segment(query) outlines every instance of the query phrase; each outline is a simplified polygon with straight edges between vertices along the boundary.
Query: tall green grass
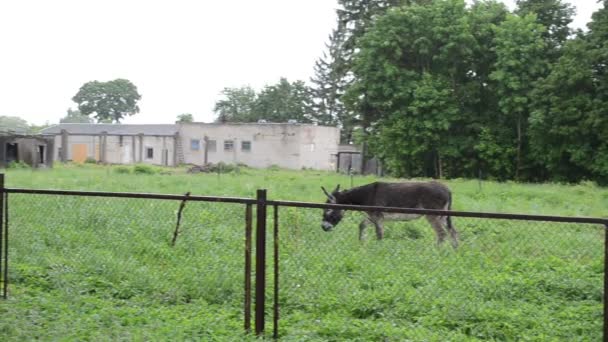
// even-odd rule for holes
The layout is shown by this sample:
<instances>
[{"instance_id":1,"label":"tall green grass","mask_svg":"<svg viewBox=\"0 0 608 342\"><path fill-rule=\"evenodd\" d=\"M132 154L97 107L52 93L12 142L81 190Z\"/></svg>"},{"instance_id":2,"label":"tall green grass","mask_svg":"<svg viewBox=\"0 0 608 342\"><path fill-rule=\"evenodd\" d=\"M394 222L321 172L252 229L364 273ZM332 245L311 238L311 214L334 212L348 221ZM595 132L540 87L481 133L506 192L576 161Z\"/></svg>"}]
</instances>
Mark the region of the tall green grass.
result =
<instances>
[{"instance_id":1,"label":"tall green grass","mask_svg":"<svg viewBox=\"0 0 608 342\"><path fill-rule=\"evenodd\" d=\"M357 225L362 216L351 211L333 233L325 233L320 229L321 210L280 208L281 336L285 340L360 340L599 340L602 320L603 230L596 226L455 218L463 242L459 250L435 246L432 231L424 221L387 224L385 241L375 241L370 230L367 242L358 242ZM244 205L188 202L176 247L169 247L179 203L171 201L10 194L11 243L9 300L0 304L0 339L5 340L233 340L254 339L242 333L244 230ZM116 171L118 167L67 165L48 170L6 170L6 182L8 187L140 192L253 197L257 188L268 188L269 198L318 202L324 201L320 185L350 187L351 178L327 172L241 169L227 174L186 174L183 168L142 173ZM608 190L587 182L580 185L496 183L467 180L446 181L454 193L454 210L585 216L605 216ZM351 180L355 186L371 182L375 177L356 177ZM269 252L273 242L269 237Z\"/></svg>"}]
</instances>

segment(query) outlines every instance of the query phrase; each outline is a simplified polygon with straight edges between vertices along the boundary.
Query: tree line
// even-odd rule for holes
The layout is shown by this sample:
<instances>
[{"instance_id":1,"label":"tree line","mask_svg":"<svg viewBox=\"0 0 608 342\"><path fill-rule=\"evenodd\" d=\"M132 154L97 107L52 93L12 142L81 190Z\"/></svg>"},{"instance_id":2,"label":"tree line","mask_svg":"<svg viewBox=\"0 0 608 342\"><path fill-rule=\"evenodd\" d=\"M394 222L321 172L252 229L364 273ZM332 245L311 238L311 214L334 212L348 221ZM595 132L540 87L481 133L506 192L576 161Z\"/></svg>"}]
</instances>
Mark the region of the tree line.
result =
<instances>
[{"instance_id":1,"label":"tree line","mask_svg":"<svg viewBox=\"0 0 608 342\"><path fill-rule=\"evenodd\" d=\"M328 40L325 53L316 61L311 82L281 80L258 91L248 86L224 89L214 108L217 122L286 122L290 120L341 127L341 142L362 144L365 158L378 157L390 174L402 177L481 177L502 180L575 182L588 179L608 184L608 91L607 87L608 43L608 23L607 0L602 0L603 8L594 13L586 31L569 29L576 9L562 0L517 0L513 12L498 0L478 0L467 6L464 0L338 0L337 23ZM72 99L78 104L78 110L69 110L62 122L91 122L93 117L99 122L117 122L140 111L137 103L141 96L134 85L126 79L106 82L87 82ZM194 119L190 113L178 115L177 122L189 122Z\"/></svg>"},{"instance_id":2,"label":"tree line","mask_svg":"<svg viewBox=\"0 0 608 342\"><path fill-rule=\"evenodd\" d=\"M216 109L219 121L252 121L256 119L284 120L288 118L342 127L342 142L363 144L366 155L380 158L389 172L396 176L413 177L481 177L501 180L574 182L587 179L608 184L608 91L607 87L608 19L606 5L594 14L587 31L569 29L576 9L562 0L519 0L512 12L501 2L492 0L476 1L468 7L463 0L338 0L337 26L330 36L325 54L315 63L315 74L308 88L298 82L298 91L278 91L279 86L270 86L285 103L282 111L271 106L262 107L257 101L267 96L267 89L258 95L251 88L225 89L226 99L218 102ZM285 90L289 82L280 80Z\"/></svg>"}]
</instances>

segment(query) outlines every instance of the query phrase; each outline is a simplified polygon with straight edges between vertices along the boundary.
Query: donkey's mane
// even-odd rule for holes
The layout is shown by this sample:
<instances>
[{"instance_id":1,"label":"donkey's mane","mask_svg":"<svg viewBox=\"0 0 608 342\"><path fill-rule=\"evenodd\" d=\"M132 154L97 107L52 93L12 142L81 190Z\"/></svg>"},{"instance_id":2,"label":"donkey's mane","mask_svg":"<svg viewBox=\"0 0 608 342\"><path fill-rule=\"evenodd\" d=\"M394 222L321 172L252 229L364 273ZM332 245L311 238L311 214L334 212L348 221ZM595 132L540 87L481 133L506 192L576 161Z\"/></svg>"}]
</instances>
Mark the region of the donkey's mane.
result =
<instances>
[{"instance_id":1,"label":"donkey's mane","mask_svg":"<svg viewBox=\"0 0 608 342\"><path fill-rule=\"evenodd\" d=\"M376 182L365 185L356 187L340 192L335 196L339 204L344 204L365 205L369 197L371 189L375 193L376 188L378 183Z\"/></svg>"}]
</instances>

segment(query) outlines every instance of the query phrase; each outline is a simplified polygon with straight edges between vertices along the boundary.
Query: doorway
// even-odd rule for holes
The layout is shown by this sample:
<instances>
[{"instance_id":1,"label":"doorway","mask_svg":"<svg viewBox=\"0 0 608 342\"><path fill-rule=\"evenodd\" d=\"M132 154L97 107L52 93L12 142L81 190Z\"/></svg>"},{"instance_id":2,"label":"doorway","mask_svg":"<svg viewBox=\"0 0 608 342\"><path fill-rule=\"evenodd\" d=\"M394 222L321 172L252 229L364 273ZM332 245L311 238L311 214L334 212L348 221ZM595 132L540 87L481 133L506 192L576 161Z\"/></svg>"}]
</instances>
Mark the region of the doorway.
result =
<instances>
[{"instance_id":1,"label":"doorway","mask_svg":"<svg viewBox=\"0 0 608 342\"><path fill-rule=\"evenodd\" d=\"M16 143L7 143L6 146L6 163L8 164L12 162L17 162L19 161L18 150L18 144Z\"/></svg>"},{"instance_id":2,"label":"doorway","mask_svg":"<svg viewBox=\"0 0 608 342\"><path fill-rule=\"evenodd\" d=\"M45 159L45 146L41 145L38 145L37 154L38 152L38 163L41 164L45 164L46 160Z\"/></svg>"}]
</instances>

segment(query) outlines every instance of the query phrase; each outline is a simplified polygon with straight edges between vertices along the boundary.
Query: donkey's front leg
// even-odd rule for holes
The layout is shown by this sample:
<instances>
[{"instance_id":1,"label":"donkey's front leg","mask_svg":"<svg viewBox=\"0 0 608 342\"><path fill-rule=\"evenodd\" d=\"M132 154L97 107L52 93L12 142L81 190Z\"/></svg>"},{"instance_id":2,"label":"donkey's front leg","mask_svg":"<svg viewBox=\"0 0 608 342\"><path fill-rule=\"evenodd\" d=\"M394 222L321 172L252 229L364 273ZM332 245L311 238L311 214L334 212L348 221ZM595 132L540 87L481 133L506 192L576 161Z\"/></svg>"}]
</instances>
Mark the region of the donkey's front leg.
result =
<instances>
[{"instance_id":1,"label":"donkey's front leg","mask_svg":"<svg viewBox=\"0 0 608 342\"><path fill-rule=\"evenodd\" d=\"M382 240L384 235L384 230L383 223L381 219L376 219L374 223L375 225L376 231L376 235L378 240Z\"/></svg>"},{"instance_id":2,"label":"donkey's front leg","mask_svg":"<svg viewBox=\"0 0 608 342\"><path fill-rule=\"evenodd\" d=\"M359 240L361 241L365 239L365 229L367 226L369 222L370 224L369 218L364 218L366 219L362 220L359 226Z\"/></svg>"},{"instance_id":3,"label":"donkey's front leg","mask_svg":"<svg viewBox=\"0 0 608 342\"><path fill-rule=\"evenodd\" d=\"M446 237L446 231L445 231L441 222L441 217L432 215L428 215L426 216L427 220L435 231L437 238L437 244L440 245L443 243Z\"/></svg>"}]
</instances>

